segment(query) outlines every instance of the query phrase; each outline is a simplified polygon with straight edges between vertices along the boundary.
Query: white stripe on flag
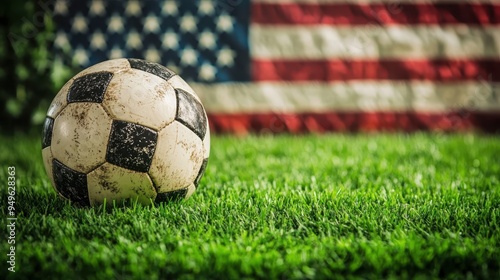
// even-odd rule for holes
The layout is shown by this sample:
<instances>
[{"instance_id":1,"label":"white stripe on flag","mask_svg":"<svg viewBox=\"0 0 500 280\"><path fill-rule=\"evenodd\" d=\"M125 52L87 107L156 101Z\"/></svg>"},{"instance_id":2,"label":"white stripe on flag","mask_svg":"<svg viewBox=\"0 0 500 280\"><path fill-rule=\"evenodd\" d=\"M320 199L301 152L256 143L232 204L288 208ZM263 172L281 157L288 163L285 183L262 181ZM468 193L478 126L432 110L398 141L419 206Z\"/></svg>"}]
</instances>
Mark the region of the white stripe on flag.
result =
<instances>
[{"instance_id":1,"label":"white stripe on flag","mask_svg":"<svg viewBox=\"0 0 500 280\"><path fill-rule=\"evenodd\" d=\"M376 25L360 26L329 26L325 25L303 26L289 26L259 25L255 24L250 26L250 50L253 58L274 59L321 59L340 58L359 59L410 58L414 59L425 58L500 58L500 28L493 26L474 27L465 25L432 26L427 25L405 26L380 26Z\"/></svg>"},{"instance_id":2,"label":"white stripe on flag","mask_svg":"<svg viewBox=\"0 0 500 280\"><path fill-rule=\"evenodd\" d=\"M307 112L352 111L404 111L437 112L463 109L477 111L491 111L500 109L500 83L472 82L442 83L422 82L356 81L357 82L323 83L285 83L281 82L267 83L241 83L209 84L191 83L192 87L200 97L208 113L250 113L273 112L300 113Z\"/></svg>"}]
</instances>

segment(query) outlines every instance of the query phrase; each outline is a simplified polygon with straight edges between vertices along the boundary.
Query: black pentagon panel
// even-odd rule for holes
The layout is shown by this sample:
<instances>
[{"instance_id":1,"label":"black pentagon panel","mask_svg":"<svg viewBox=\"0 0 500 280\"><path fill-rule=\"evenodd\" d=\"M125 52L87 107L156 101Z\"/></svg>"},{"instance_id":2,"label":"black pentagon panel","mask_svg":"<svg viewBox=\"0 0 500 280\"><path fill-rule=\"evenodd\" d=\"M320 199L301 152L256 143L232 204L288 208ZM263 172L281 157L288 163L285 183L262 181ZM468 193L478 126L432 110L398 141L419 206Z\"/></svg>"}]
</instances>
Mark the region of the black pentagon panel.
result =
<instances>
[{"instance_id":1,"label":"black pentagon panel","mask_svg":"<svg viewBox=\"0 0 500 280\"><path fill-rule=\"evenodd\" d=\"M202 177L203 176L207 166L208 162L208 158L207 158L205 159L204 159L197 176L194 182L194 184L197 188Z\"/></svg>"},{"instance_id":2,"label":"black pentagon panel","mask_svg":"<svg viewBox=\"0 0 500 280\"><path fill-rule=\"evenodd\" d=\"M176 120L177 120L189 128L197 135L203 140L205 136L207 128L207 121L204 109L201 103L195 98L190 94L181 89L175 88L176 93L178 106L177 105Z\"/></svg>"},{"instance_id":3,"label":"black pentagon panel","mask_svg":"<svg viewBox=\"0 0 500 280\"><path fill-rule=\"evenodd\" d=\"M176 75L173 71L157 63L155 63L139 59L128 59L129 62L132 68L144 71L157 76L167 81L173 76Z\"/></svg>"},{"instance_id":4,"label":"black pentagon panel","mask_svg":"<svg viewBox=\"0 0 500 280\"><path fill-rule=\"evenodd\" d=\"M157 141L157 132L152 129L136 124L118 120L113 121L107 149L106 158L108 162L124 168L140 172L147 172L151 164Z\"/></svg>"},{"instance_id":5,"label":"black pentagon panel","mask_svg":"<svg viewBox=\"0 0 500 280\"><path fill-rule=\"evenodd\" d=\"M54 120L53 118L47 117L46 117L43 128L42 137L42 149L47 147L51 145L52 135Z\"/></svg>"},{"instance_id":6,"label":"black pentagon panel","mask_svg":"<svg viewBox=\"0 0 500 280\"><path fill-rule=\"evenodd\" d=\"M52 163L53 167L53 173L55 186L59 193L64 197L82 206L90 206L90 203L88 193L86 174L75 171L58 161L59 160L54 159Z\"/></svg>"},{"instance_id":7,"label":"black pentagon panel","mask_svg":"<svg viewBox=\"0 0 500 280\"><path fill-rule=\"evenodd\" d=\"M155 203L167 202L183 200L181 199L185 198L188 191L188 188L183 188L185 189L181 189L169 192L162 193L158 193L156 199L155 198Z\"/></svg>"},{"instance_id":8,"label":"black pentagon panel","mask_svg":"<svg viewBox=\"0 0 500 280\"><path fill-rule=\"evenodd\" d=\"M113 73L104 71L85 75L76 79L71 86L68 92L67 99L68 103L77 102L91 102L100 103L103 101L104 95L111 80L113 76Z\"/></svg>"}]
</instances>

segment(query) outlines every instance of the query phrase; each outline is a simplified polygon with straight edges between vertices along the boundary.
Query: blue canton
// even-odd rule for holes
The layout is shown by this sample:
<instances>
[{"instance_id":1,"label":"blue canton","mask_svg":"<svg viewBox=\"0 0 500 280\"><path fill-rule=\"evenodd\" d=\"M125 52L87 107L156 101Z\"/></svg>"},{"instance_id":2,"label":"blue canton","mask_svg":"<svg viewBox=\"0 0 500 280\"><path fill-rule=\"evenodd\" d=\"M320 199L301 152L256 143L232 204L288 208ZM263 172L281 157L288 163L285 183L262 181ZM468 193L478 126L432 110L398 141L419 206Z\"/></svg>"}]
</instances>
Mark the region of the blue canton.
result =
<instances>
[{"instance_id":1,"label":"blue canton","mask_svg":"<svg viewBox=\"0 0 500 280\"><path fill-rule=\"evenodd\" d=\"M79 1L58 0L54 3L54 18L57 30L54 45L55 53L70 55L76 63L83 67L87 67L105 60L123 57L144 59L167 66L189 81L210 83L221 82L250 81L250 59L248 38L250 15L250 0L188 1L138 1L134 0L122 1L89 0Z\"/></svg>"}]
</instances>

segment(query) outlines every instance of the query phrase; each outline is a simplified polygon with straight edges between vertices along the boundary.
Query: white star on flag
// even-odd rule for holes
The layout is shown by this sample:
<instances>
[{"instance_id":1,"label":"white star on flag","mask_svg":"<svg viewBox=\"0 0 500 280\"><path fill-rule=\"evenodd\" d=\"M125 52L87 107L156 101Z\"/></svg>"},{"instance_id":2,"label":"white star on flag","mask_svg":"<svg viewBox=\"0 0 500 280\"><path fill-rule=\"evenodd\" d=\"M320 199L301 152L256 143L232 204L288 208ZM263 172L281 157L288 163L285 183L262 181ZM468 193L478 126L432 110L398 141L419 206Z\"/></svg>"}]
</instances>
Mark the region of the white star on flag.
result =
<instances>
[{"instance_id":1,"label":"white star on flag","mask_svg":"<svg viewBox=\"0 0 500 280\"><path fill-rule=\"evenodd\" d=\"M212 2L213 1L211 1L204 0L200 2L198 9L199 14L210 15L214 12L214 6Z\"/></svg>"},{"instance_id":2,"label":"white star on flag","mask_svg":"<svg viewBox=\"0 0 500 280\"><path fill-rule=\"evenodd\" d=\"M222 32L231 32L233 29L233 23L232 19L229 15L225 14L223 14L218 17L216 25L217 29Z\"/></svg>"},{"instance_id":3,"label":"white star on flag","mask_svg":"<svg viewBox=\"0 0 500 280\"><path fill-rule=\"evenodd\" d=\"M128 1L126 8L125 13L127 16L140 16L141 12L141 7L139 3L139 1L133 0L129 1Z\"/></svg>"},{"instance_id":4,"label":"white star on flag","mask_svg":"<svg viewBox=\"0 0 500 280\"><path fill-rule=\"evenodd\" d=\"M228 66L230 67L234 65L234 61L235 53L232 49L225 46L218 52L217 60L217 64L221 66Z\"/></svg>"},{"instance_id":5,"label":"white star on flag","mask_svg":"<svg viewBox=\"0 0 500 280\"><path fill-rule=\"evenodd\" d=\"M178 37L176 33L171 30L170 30L166 32L165 32L162 39L162 47L166 48L167 49L171 49L173 50L177 48L178 46Z\"/></svg>"},{"instance_id":6,"label":"white star on flag","mask_svg":"<svg viewBox=\"0 0 500 280\"><path fill-rule=\"evenodd\" d=\"M160 29L158 18L152 14L151 14L147 16L144 21L144 31L152 33L158 33L158 32Z\"/></svg>"},{"instance_id":7,"label":"white star on flag","mask_svg":"<svg viewBox=\"0 0 500 280\"><path fill-rule=\"evenodd\" d=\"M85 17L84 17L80 14L79 14L74 18L72 28L75 32L82 33L86 32L87 30L87 23Z\"/></svg>"},{"instance_id":8,"label":"white star on flag","mask_svg":"<svg viewBox=\"0 0 500 280\"><path fill-rule=\"evenodd\" d=\"M158 50L154 48L150 48L146 50L145 55L145 59L152 62L156 62L157 63L161 61L161 56Z\"/></svg>"},{"instance_id":9,"label":"white star on flag","mask_svg":"<svg viewBox=\"0 0 500 280\"><path fill-rule=\"evenodd\" d=\"M196 19L190 14L185 14L180 20L180 29L184 32L195 32L196 30Z\"/></svg>"},{"instance_id":10,"label":"white star on flag","mask_svg":"<svg viewBox=\"0 0 500 280\"><path fill-rule=\"evenodd\" d=\"M116 46L114 46L111 50L108 55L109 55L110 59L113 59L120 58L124 57L124 53L123 53L122 49Z\"/></svg>"},{"instance_id":11,"label":"white star on flag","mask_svg":"<svg viewBox=\"0 0 500 280\"><path fill-rule=\"evenodd\" d=\"M104 15L105 9L104 4L102 0L93 0L91 3L89 14L92 15L97 15L101 16Z\"/></svg>"},{"instance_id":12,"label":"white star on flag","mask_svg":"<svg viewBox=\"0 0 500 280\"><path fill-rule=\"evenodd\" d=\"M217 71L215 67L210 64L206 63L203 63L200 68L199 77L201 79L207 81L211 81L215 79L216 71Z\"/></svg>"},{"instance_id":13,"label":"white star on flag","mask_svg":"<svg viewBox=\"0 0 500 280\"><path fill-rule=\"evenodd\" d=\"M142 40L140 36L140 34L135 31L130 31L132 32L129 32L126 43L127 47L131 49L138 49L142 47Z\"/></svg>"},{"instance_id":14,"label":"white star on flag","mask_svg":"<svg viewBox=\"0 0 500 280\"><path fill-rule=\"evenodd\" d=\"M69 47L69 43L68 38L66 34L66 33L59 31L58 33L57 31L56 37L54 40L54 45L60 48L60 49L64 49L68 47Z\"/></svg>"},{"instance_id":15,"label":"white star on flag","mask_svg":"<svg viewBox=\"0 0 500 280\"><path fill-rule=\"evenodd\" d=\"M178 10L177 5L174 1L168 0L166 0L163 5L162 10L162 14L166 15L175 16L178 14Z\"/></svg>"},{"instance_id":16,"label":"white star on flag","mask_svg":"<svg viewBox=\"0 0 500 280\"><path fill-rule=\"evenodd\" d=\"M55 2L54 11L55 14L64 15L66 15L68 11L67 1L65 0L59 0Z\"/></svg>"},{"instance_id":17,"label":"white star on flag","mask_svg":"<svg viewBox=\"0 0 500 280\"><path fill-rule=\"evenodd\" d=\"M103 33L99 31L97 31L93 33L90 44L91 48L100 50L104 50L106 46L106 41Z\"/></svg>"},{"instance_id":18,"label":"white star on flag","mask_svg":"<svg viewBox=\"0 0 500 280\"><path fill-rule=\"evenodd\" d=\"M88 55L86 51L82 48L80 47L75 50L74 55L73 57L76 62L81 65L84 65L89 63Z\"/></svg>"},{"instance_id":19,"label":"white star on flag","mask_svg":"<svg viewBox=\"0 0 500 280\"><path fill-rule=\"evenodd\" d=\"M214 35L215 34L207 30L206 30L201 33L200 32L199 41L200 46L206 49L212 49L214 48L216 44L216 40Z\"/></svg>"},{"instance_id":20,"label":"white star on flag","mask_svg":"<svg viewBox=\"0 0 500 280\"><path fill-rule=\"evenodd\" d=\"M108 29L110 32L114 32L119 33L123 31L124 30L124 26L123 22L122 17L116 14L115 14L109 19L108 24Z\"/></svg>"},{"instance_id":21,"label":"white star on flag","mask_svg":"<svg viewBox=\"0 0 500 280\"><path fill-rule=\"evenodd\" d=\"M197 61L197 54L195 50L191 47L188 46L182 50L181 58L180 62L184 65L195 65Z\"/></svg>"}]
</instances>

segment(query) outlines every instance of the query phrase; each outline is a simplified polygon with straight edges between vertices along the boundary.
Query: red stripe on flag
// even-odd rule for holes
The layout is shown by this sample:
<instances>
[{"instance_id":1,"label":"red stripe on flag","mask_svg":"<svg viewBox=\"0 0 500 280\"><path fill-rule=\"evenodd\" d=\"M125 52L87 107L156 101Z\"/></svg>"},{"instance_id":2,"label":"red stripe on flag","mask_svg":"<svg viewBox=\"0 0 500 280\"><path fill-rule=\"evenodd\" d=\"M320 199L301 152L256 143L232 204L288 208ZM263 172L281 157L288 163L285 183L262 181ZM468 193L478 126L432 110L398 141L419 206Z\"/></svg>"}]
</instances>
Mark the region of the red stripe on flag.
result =
<instances>
[{"instance_id":1,"label":"red stripe on flag","mask_svg":"<svg viewBox=\"0 0 500 280\"><path fill-rule=\"evenodd\" d=\"M252 76L255 81L334 81L357 80L420 80L443 81L455 81L472 80L490 82L500 82L500 60L485 59L455 60L440 59L430 60L414 60L410 59L402 60L281 60L271 60L253 59L252 64Z\"/></svg>"},{"instance_id":2,"label":"red stripe on flag","mask_svg":"<svg viewBox=\"0 0 500 280\"><path fill-rule=\"evenodd\" d=\"M421 3L417 4L399 3L351 4L353 3L330 4L288 4L256 3L252 4L251 22L262 24L332 24L337 25L394 24L469 24L484 25L500 23L500 5L487 3L467 3L457 1L457 3Z\"/></svg>"},{"instance_id":3,"label":"red stripe on flag","mask_svg":"<svg viewBox=\"0 0 500 280\"><path fill-rule=\"evenodd\" d=\"M479 130L485 132L500 132L500 112L461 112L439 113L405 112L330 112L328 113L313 113L291 114L267 113L245 114L208 114L212 131L227 133L246 134L251 132L270 133L281 133L285 132L296 133L307 133L312 132L319 133L335 131L340 132L400 131L409 132L423 130L446 131L464 131Z\"/></svg>"}]
</instances>

